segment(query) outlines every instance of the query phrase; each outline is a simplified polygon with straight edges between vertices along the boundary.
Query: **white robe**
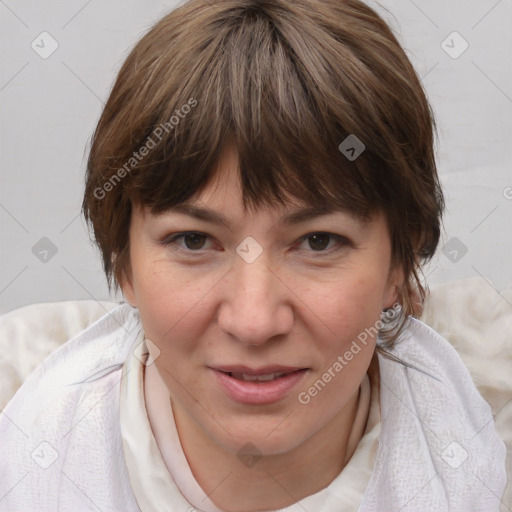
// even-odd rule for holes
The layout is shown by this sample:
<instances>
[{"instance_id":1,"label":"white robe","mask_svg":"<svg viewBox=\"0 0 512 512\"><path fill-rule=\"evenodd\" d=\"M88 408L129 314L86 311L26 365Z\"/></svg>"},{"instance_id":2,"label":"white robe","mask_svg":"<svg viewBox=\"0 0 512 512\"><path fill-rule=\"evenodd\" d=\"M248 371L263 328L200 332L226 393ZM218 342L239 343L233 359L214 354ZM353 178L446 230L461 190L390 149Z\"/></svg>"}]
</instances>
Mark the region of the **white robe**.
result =
<instances>
[{"instance_id":1,"label":"white robe","mask_svg":"<svg viewBox=\"0 0 512 512\"><path fill-rule=\"evenodd\" d=\"M99 320L53 353L31 374L0 415L0 512L82 511L149 512L158 510L191 512L197 509L184 496L168 472L149 424L144 402L141 376L143 363L136 357L144 338L137 310L127 305L122 305ZM417 320L411 319L404 338L392 352L421 370L413 370L379 355L380 383L380 420L367 431L347 466L327 488L289 507L285 511L339 512L344 510L373 511L453 511L457 512L498 511L505 486L505 447L496 434L490 408L477 391L467 370L451 345L431 329Z\"/></svg>"}]
</instances>

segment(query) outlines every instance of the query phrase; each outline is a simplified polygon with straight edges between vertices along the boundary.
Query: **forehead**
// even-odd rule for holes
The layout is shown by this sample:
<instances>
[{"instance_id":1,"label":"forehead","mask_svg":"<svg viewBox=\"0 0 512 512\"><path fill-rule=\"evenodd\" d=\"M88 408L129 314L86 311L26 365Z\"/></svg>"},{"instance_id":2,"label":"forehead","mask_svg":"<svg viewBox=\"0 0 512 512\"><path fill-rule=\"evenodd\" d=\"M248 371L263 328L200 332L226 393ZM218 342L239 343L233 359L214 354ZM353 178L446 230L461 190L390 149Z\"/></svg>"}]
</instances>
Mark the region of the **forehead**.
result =
<instances>
[{"instance_id":1,"label":"forehead","mask_svg":"<svg viewBox=\"0 0 512 512\"><path fill-rule=\"evenodd\" d=\"M238 155L236 148L233 144L227 144L224 149L210 181L202 192L194 195L188 200L178 204L166 210L168 214L178 213L216 224L230 227L232 220L249 214L256 215L261 214L279 217L280 224L293 225L322 216L336 214L345 216L362 223L370 223L374 215L364 215L353 211L346 207L336 206L326 199L316 204L308 204L288 194L284 204L275 205L267 204L264 199L258 206L250 205L246 206L243 201Z\"/></svg>"},{"instance_id":2,"label":"forehead","mask_svg":"<svg viewBox=\"0 0 512 512\"><path fill-rule=\"evenodd\" d=\"M292 226L321 217L331 215L343 216L353 221L363 224L369 224L375 216L369 217L367 216L363 217L347 210L341 209L303 205L296 205L292 207L276 208L267 207L261 214L277 217L280 224L287 226ZM233 215L233 210L232 205L226 204L222 205L220 210L211 207L203 202L187 201L167 210L164 215L182 214L202 221L217 225L223 226L230 229L235 221L240 219L240 215ZM253 214L258 216L258 211Z\"/></svg>"}]
</instances>

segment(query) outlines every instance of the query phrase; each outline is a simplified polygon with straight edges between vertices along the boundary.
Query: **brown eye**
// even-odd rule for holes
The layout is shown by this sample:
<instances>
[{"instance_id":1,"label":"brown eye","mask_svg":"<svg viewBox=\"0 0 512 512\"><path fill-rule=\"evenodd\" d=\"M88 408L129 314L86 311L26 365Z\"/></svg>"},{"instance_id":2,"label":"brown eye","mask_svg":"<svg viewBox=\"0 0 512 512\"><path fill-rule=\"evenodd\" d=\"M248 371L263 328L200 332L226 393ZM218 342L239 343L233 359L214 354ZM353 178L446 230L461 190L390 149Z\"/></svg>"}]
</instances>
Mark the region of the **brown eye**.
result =
<instances>
[{"instance_id":1,"label":"brown eye","mask_svg":"<svg viewBox=\"0 0 512 512\"><path fill-rule=\"evenodd\" d=\"M354 247L350 240L343 236L327 232L314 232L304 235L301 239L300 249L310 253L318 253L314 256L325 256L336 253L340 251L346 250L347 247Z\"/></svg>"},{"instance_id":2,"label":"brown eye","mask_svg":"<svg viewBox=\"0 0 512 512\"><path fill-rule=\"evenodd\" d=\"M200 232L182 232L167 237L161 241L161 244L166 247L179 251L198 252L204 249L208 249L207 243L210 236Z\"/></svg>"},{"instance_id":3,"label":"brown eye","mask_svg":"<svg viewBox=\"0 0 512 512\"><path fill-rule=\"evenodd\" d=\"M322 233L319 233L308 236L309 244L310 248L316 251L323 251L329 244L331 237L330 235Z\"/></svg>"},{"instance_id":4,"label":"brown eye","mask_svg":"<svg viewBox=\"0 0 512 512\"><path fill-rule=\"evenodd\" d=\"M183 235L183 239L187 248L191 250L197 250L202 249L207 237L207 236L202 234L196 233L191 233L189 234Z\"/></svg>"},{"instance_id":5,"label":"brown eye","mask_svg":"<svg viewBox=\"0 0 512 512\"><path fill-rule=\"evenodd\" d=\"M323 233L316 233L318 234L308 236L309 246L315 251L323 251L329 244L330 236Z\"/></svg>"}]
</instances>

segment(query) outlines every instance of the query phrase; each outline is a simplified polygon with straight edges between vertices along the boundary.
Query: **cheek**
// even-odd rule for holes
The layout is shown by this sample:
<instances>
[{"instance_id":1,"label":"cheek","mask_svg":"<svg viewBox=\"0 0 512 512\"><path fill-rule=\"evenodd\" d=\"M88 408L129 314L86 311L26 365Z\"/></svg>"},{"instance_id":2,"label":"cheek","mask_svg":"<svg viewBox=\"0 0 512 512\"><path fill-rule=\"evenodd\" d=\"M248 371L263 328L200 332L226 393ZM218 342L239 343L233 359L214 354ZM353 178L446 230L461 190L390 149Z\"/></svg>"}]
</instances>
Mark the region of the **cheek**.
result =
<instances>
[{"instance_id":1,"label":"cheek","mask_svg":"<svg viewBox=\"0 0 512 512\"><path fill-rule=\"evenodd\" d=\"M334 277L330 281L305 288L302 293L312 314L318 318L325 327L327 338L336 339L339 343L355 336L363 329L375 323L383 308L382 302L386 283L386 272L378 268L355 266Z\"/></svg>"},{"instance_id":2,"label":"cheek","mask_svg":"<svg viewBox=\"0 0 512 512\"><path fill-rule=\"evenodd\" d=\"M300 391L299 402L322 423L342 408L356 390L370 363L375 347L382 307L382 296L386 283L385 270L375 267L361 265L353 267L328 286L308 288L307 302L314 314L310 314L311 322L317 326L316 332L311 331L316 345L316 355L314 371Z\"/></svg>"},{"instance_id":3,"label":"cheek","mask_svg":"<svg viewBox=\"0 0 512 512\"><path fill-rule=\"evenodd\" d=\"M382 292L384 288L384 281L378 273L359 273L355 271L336 284L315 293L312 288L308 297L308 303L321 321L316 320L316 325L320 326L314 337L316 346L315 352L318 357L311 376L300 389L297 398L304 417L314 416L318 425L324 424L340 411L357 389L369 365L374 352L382 303Z\"/></svg>"},{"instance_id":4,"label":"cheek","mask_svg":"<svg viewBox=\"0 0 512 512\"><path fill-rule=\"evenodd\" d=\"M167 263L147 258L145 264L138 264L137 259L134 263L135 287L137 298L137 303L142 323L145 328L145 335L156 344L162 353L172 350L182 350L190 354L194 349L197 337L193 334L204 328L203 323L208 321L208 292L212 292L216 281L212 273L195 273L189 269L181 269L177 266L171 266Z\"/></svg>"},{"instance_id":5,"label":"cheek","mask_svg":"<svg viewBox=\"0 0 512 512\"><path fill-rule=\"evenodd\" d=\"M341 381L358 383L366 369L374 350L379 327L380 309L380 302L369 295L362 294L361 288L342 296L338 295L337 300L332 300L325 314L325 324L329 326L328 334L321 338L317 338L318 349L322 355L318 373L330 372L331 378L334 371L338 379L334 379L341 387L346 385ZM329 375L324 378L330 381Z\"/></svg>"}]
</instances>

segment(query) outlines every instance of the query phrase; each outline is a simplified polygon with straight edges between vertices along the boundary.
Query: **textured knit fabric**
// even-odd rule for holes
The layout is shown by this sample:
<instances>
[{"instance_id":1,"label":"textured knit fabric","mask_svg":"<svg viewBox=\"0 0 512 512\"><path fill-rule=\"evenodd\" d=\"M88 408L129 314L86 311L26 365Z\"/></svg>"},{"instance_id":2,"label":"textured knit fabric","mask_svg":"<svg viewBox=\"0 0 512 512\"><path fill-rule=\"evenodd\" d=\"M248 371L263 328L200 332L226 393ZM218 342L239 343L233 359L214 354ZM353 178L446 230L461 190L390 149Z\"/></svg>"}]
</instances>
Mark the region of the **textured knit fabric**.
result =
<instances>
[{"instance_id":1,"label":"textured knit fabric","mask_svg":"<svg viewBox=\"0 0 512 512\"><path fill-rule=\"evenodd\" d=\"M144 338L137 310L124 305L111 312L54 352L30 375L0 415L0 510L8 512L27 511L79 511L92 510L132 512L157 510L182 511L194 510L167 474L146 473L145 479L133 478L137 465L148 463L148 453L155 457L155 467L165 467L154 436L136 437L137 430L125 426L142 419L146 423L146 433L150 432L149 422L144 413L140 374L144 357ZM359 511L498 511L505 484L505 446L496 435L490 408L478 393L467 370L450 344L421 322L411 319L402 341L392 353L417 368L410 368L379 355L381 422L374 428L379 430L378 452L366 467L372 473L360 501ZM347 473L345 469L326 489L301 501L305 509L326 512L353 510L344 506ZM147 482L169 499L159 507L146 493L147 501L142 500ZM357 459L358 449L350 461Z\"/></svg>"},{"instance_id":2,"label":"textured knit fabric","mask_svg":"<svg viewBox=\"0 0 512 512\"><path fill-rule=\"evenodd\" d=\"M129 465L132 481L143 482L140 486L140 495L136 493L139 503L147 503L147 510L163 510L167 501L171 498L169 490L173 488L175 483L189 503L193 505L194 509L206 512L217 512L222 511L211 502L194 477L181 447L172 411L169 407L169 393L154 364L147 365L143 373L139 360L131 360L134 367L127 379L127 385L121 399L125 404L138 404L139 409L128 417L121 416L122 431L130 432L129 437L135 442L125 448L129 459L138 462ZM350 460L338 477L336 485L344 487L343 506L345 510L356 510L359 505L365 488L371 475L371 470L377 449L378 428L380 417L379 407L378 382L371 390L369 378L366 374L362 381L358 409L354 423L355 427L364 432L366 425L366 431ZM295 504L281 510L285 512L304 512L304 510L316 510L327 499L327 488ZM141 441L150 448L141 462L139 445ZM164 482L163 486L156 487L151 484L155 480ZM140 392L144 372L144 398ZM144 407L144 400L147 408L147 419ZM133 375L137 375L137 379L129 379ZM161 455L165 464L161 463Z\"/></svg>"}]
</instances>

